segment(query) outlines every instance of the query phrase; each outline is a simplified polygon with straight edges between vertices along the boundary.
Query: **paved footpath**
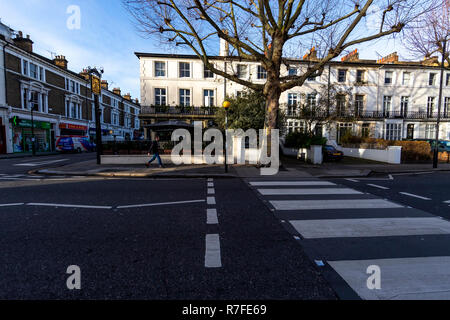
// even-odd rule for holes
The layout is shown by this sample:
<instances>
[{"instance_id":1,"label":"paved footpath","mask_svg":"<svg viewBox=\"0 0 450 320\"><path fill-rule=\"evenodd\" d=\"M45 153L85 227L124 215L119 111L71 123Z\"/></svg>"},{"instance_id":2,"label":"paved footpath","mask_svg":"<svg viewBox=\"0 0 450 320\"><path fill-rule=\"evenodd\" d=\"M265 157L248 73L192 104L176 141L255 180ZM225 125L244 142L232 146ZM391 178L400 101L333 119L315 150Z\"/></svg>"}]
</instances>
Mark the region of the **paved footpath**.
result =
<instances>
[{"instance_id":1,"label":"paved footpath","mask_svg":"<svg viewBox=\"0 0 450 320\"><path fill-rule=\"evenodd\" d=\"M384 299L450 299L450 222L422 211L327 181L311 178L297 179L281 178L275 179L251 178L246 181L271 209L284 226L306 251L312 260L319 266L341 298Z\"/></svg>"}]
</instances>

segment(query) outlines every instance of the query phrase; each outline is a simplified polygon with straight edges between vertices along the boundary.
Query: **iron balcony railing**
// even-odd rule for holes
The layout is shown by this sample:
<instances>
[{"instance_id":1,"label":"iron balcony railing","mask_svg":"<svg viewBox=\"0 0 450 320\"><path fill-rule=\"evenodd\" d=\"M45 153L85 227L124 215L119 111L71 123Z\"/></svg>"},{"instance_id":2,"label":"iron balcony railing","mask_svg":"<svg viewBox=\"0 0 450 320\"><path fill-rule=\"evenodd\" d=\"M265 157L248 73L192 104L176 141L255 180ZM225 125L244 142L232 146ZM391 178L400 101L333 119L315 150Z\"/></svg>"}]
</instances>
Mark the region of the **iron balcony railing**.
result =
<instances>
[{"instance_id":1,"label":"iron balcony railing","mask_svg":"<svg viewBox=\"0 0 450 320\"><path fill-rule=\"evenodd\" d=\"M418 120L437 119L438 115L438 112L433 112L419 111L415 112L395 111L355 111L351 110L339 111L332 110L328 111L317 110L305 111L301 112L288 110L286 113L287 117L310 118L314 117L318 119L329 118L341 118L372 119L399 119ZM441 119L450 119L450 112L441 112Z\"/></svg>"},{"instance_id":2,"label":"iron balcony railing","mask_svg":"<svg viewBox=\"0 0 450 320\"><path fill-rule=\"evenodd\" d=\"M217 108L215 107L177 107L155 106L151 106L149 107L143 107L140 114L146 115L144 114L155 115L176 115L197 116L215 116Z\"/></svg>"}]
</instances>

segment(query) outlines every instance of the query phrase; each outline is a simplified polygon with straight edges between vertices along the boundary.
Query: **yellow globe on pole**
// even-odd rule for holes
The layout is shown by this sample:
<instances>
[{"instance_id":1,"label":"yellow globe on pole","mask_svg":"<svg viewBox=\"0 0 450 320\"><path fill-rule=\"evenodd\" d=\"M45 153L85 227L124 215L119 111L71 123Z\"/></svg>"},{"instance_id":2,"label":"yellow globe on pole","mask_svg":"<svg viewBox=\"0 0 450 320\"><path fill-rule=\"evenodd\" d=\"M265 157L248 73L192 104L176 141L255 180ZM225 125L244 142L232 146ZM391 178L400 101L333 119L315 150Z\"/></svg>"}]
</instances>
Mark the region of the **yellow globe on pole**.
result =
<instances>
[{"instance_id":1,"label":"yellow globe on pole","mask_svg":"<svg viewBox=\"0 0 450 320\"><path fill-rule=\"evenodd\" d=\"M232 104L228 101L224 101L223 103L223 107L226 109L228 109L231 105Z\"/></svg>"}]
</instances>

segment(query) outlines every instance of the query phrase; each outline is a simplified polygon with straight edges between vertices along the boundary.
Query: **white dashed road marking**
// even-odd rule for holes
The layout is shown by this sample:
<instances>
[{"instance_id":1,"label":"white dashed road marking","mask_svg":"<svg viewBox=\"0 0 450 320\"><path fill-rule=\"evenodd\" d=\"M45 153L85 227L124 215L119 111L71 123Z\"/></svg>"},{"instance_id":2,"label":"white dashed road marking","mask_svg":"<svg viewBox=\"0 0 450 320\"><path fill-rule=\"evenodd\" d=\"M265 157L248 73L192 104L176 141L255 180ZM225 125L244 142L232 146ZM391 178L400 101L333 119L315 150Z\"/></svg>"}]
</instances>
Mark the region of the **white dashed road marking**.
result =
<instances>
[{"instance_id":1,"label":"white dashed road marking","mask_svg":"<svg viewBox=\"0 0 450 320\"><path fill-rule=\"evenodd\" d=\"M257 187L272 186L335 186L335 184L330 182L322 181L263 181L261 182L250 182L250 185Z\"/></svg>"},{"instance_id":2,"label":"white dashed road marking","mask_svg":"<svg viewBox=\"0 0 450 320\"><path fill-rule=\"evenodd\" d=\"M213 225L211 224L217 224L219 223L218 220L217 210L215 209L207 209L207 224Z\"/></svg>"},{"instance_id":3,"label":"white dashed road marking","mask_svg":"<svg viewBox=\"0 0 450 320\"><path fill-rule=\"evenodd\" d=\"M210 235L206 235L206 242L205 263L205 267L208 268L222 268L221 255L220 242L220 238L218 234L208 234Z\"/></svg>"},{"instance_id":4,"label":"white dashed road marking","mask_svg":"<svg viewBox=\"0 0 450 320\"><path fill-rule=\"evenodd\" d=\"M208 188L208 194L210 195L214 195L215 193L215 189L213 188Z\"/></svg>"},{"instance_id":5,"label":"white dashed road marking","mask_svg":"<svg viewBox=\"0 0 450 320\"><path fill-rule=\"evenodd\" d=\"M207 204L210 205L216 205L216 201L215 197L207 197Z\"/></svg>"}]
</instances>

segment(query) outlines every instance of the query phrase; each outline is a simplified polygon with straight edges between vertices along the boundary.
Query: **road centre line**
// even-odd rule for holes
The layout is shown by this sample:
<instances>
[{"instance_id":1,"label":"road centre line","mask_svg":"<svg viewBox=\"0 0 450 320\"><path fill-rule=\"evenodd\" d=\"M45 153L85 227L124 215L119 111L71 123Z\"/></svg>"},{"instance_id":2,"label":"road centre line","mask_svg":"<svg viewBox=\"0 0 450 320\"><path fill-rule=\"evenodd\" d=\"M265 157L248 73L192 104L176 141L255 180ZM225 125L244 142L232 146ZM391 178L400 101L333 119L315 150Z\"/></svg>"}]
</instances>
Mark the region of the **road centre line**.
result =
<instances>
[{"instance_id":1,"label":"road centre line","mask_svg":"<svg viewBox=\"0 0 450 320\"><path fill-rule=\"evenodd\" d=\"M208 194L210 195L214 195L215 193L215 189L213 188L208 188Z\"/></svg>"},{"instance_id":2,"label":"road centre line","mask_svg":"<svg viewBox=\"0 0 450 320\"><path fill-rule=\"evenodd\" d=\"M221 257L220 242L220 238L218 234L210 234L206 235L206 242L205 263L205 267L208 268L221 268L222 266Z\"/></svg>"},{"instance_id":3,"label":"road centre line","mask_svg":"<svg viewBox=\"0 0 450 320\"><path fill-rule=\"evenodd\" d=\"M187 204L194 203L198 203L205 202L205 200L189 200L191 201L187 201L169 202L160 203L144 204L134 205L122 206L118 206L117 209L126 209L135 208L148 207L157 206L172 205Z\"/></svg>"},{"instance_id":4,"label":"road centre line","mask_svg":"<svg viewBox=\"0 0 450 320\"><path fill-rule=\"evenodd\" d=\"M207 209L207 224L211 225L220 223L218 221L218 219L217 210L215 209Z\"/></svg>"},{"instance_id":5,"label":"road centre line","mask_svg":"<svg viewBox=\"0 0 450 320\"><path fill-rule=\"evenodd\" d=\"M207 204L210 205L216 205L216 201L215 197L207 197Z\"/></svg>"},{"instance_id":6,"label":"road centre line","mask_svg":"<svg viewBox=\"0 0 450 320\"><path fill-rule=\"evenodd\" d=\"M420 199L430 201L428 200L433 200L429 198L428 198L413 194L405 192L400 192L400 194L401 194L412 197Z\"/></svg>"},{"instance_id":7,"label":"road centre line","mask_svg":"<svg viewBox=\"0 0 450 320\"><path fill-rule=\"evenodd\" d=\"M21 206L25 204L23 203L13 203L9 204L0 204L0 207L8 207L17 206Z\"/></svg>"},{"instance_id":8,"label":"road centre line","mask_svg":"<svg viewBox=\"0 0 450 320\"><path fill-rule=\"evenodd\" d=\"M97 206L85 205L65 204L45 203L27 203L26 206L36 206L55 207L75 208L98 209L102 209L109 210L113 208L114 207L108 206Z\"/></svg>"}]
</instances>

